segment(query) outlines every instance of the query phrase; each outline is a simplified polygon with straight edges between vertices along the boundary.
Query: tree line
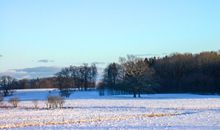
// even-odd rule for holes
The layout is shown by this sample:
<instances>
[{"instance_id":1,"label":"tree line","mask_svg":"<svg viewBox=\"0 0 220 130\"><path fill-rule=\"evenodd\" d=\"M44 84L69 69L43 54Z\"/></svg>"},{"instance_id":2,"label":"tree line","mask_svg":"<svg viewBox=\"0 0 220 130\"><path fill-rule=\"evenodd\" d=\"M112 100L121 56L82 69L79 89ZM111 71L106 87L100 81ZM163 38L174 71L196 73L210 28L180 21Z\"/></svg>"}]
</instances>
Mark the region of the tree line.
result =
<instances>
[{"instance_id":1,"label":"tree line","mask_svg":"<svg viewBox=\"0 0 220 130\"><path fill-rule=\"evenodd\" d=\"M84 64L80 66L72 66L63 68L60 72L56 73L54 77L44 78L31 79L27 79L17 80L9 76L4 76L0 77L0 94L5 95L3 96L8 96L12 94L14 89L31 89L50 88L57 88L60 90L60 94L67 97L71 94L73 90L85 90L85 91L91 88L95 88L96 84L97 68L95 64L90 65L86 64Z\"/></svg>"},{"instance_id":2,"label":"tree line","mask_svg":"<svg viewBox=\"0 0 220 130\"><path fill-rule=\"evenodd\" d=\"M99 85L99 87L101 94L107 89L111 91L111 93L115 94L126 93L132 93L135 98L138 94L139 98L141 93L209 93L211 94L216 93L220 93L220 52L203 52L198 54L184 53L185 54L176 53L163 57L158 57L146 58L142 59L134 56L127 56L127 58L120 58L119 63L112 63L108 65L104 72L104 77L103 81Z\"/></svg>"},{"instance_id":3,"label":"tree line","mask_svg":"<svg viewBox=\"0 0 220 130\"><path fill-rule=\"evenodd\" d=\"M119 62L110 63L104 70L103 74L103 78L98 84L96 79L97 75L97 68L95 64L87 65L89 64L84 64L80 66L71 66L64 68L53 77L47 78L28 79L16 80L9 76L4 76L0 77L0 90L2 94L6 96L11 94L13 89L43 88L58 88L63 96L69 96L73 90L87 90L90 88L99 88L101 96L106 91L110 94L133 94L134 97L139 97L144 93L209 93L211 94L216 93L220 93L220 51L213 52L202 52L197 54L187 53L182 54L176 53L162 57L140 58L131 55L126 57L119 58Z\"/></svg>"},{"instance_id":4,"label":"tree line","mask_svg":"<svg viewBox=\"0 0 220 130\"><path fill-rule=\"evenodd\" d=\"M90 66L87 65L89 64L85 64L81 66L69 66L71 67L64 68L59 72L56 75L57 82L56 82L58 87L60 90L62 96L65 96L67 97L71 94L73 87L74 89L83 90L83 88L86 92L88 89L89 88L95 88L96 84L97 68L95 64L93 64Z\"/></svg>"}]
</instances>

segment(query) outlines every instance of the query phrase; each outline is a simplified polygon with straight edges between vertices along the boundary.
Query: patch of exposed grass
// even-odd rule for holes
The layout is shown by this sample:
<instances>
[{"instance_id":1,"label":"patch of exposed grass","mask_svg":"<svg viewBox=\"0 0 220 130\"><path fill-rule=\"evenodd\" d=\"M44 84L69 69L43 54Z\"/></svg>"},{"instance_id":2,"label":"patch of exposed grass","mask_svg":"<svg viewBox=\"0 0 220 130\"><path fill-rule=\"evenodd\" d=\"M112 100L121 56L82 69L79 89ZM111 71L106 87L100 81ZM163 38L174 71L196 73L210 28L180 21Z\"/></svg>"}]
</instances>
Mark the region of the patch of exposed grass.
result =
<instances>
[{"instance_id":1,"label":"patch of exposed grass","mask_svg":"<svg viewBox=\"0 0 220 130\"><path fill-rule=\"evenodd\" d=\"M146 118L160 117L171 116L175 116L179 114L175 114L159 113L152 113L150 114L146 114L130 115L119 116L109 117L101 117L90 119L71 120L62 121L58 122L26 122L14 124L9 124L0 126L0 129L4 129L17 128L21 128L35 126L42 126L53 125L57 125L74 124L91 123L99 122L110 121L120 121L129 119Z\"/></svg>"}]
</instances>

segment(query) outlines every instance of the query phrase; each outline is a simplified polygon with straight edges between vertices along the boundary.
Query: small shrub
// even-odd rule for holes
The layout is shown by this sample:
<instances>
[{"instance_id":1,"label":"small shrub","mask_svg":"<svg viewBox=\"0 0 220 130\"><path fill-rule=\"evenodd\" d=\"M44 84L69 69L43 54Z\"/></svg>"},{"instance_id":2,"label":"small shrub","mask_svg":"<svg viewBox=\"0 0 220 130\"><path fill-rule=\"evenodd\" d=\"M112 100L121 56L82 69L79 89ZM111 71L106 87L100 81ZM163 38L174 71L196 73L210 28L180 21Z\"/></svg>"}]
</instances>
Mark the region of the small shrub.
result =
<instances>
[{"instance_id":1,"label":"small shrub","mask_svg":"<svg viewBox=\"0 0 220 130\"><path fill-rule=\"evenodd\" d=\"M65 98L64 97L60 97L60 95L57 99L58 106L61 108L62 108L65 102Z\"/></svg>"},{"instance_id":2,"label":"small shrub","mask_svg":"<svg viewBox=\"0 0 220 130\"><path fill-rule=\"evenodd\" d=\"M34 106L35 109L39 108L38 107L38 100L33 100L32 102Z\"/></svg>"},{"instance_id":3,"label":"small shrub","mask_svg":"<svg viewBox=\"0 0 220 130\"><path fill-rule=\"evenodd\" d=\"M15 106L15 109L18 105L20 101L20 99L16 97L15 98L11 98L9 101L9 103L13 105L14 108Z\"/></svg>"},{"instance_id":4,"label":"small shrub","mask_svg":"<svg viewBox=\"0 0 220 130\"><path fill-rule=\"evenodd\" d=\"M64 103L65 103L65 99L63 97L59 96L48 96L47 101L47 107L50 108L54 109L55 108L62 108Z\"/></svg>"},{"instance_id":5,"label":"small shrub","mask_svg":"<svg viewBox=\"0 0 220 130\"><path fill-rule=\"evenodd\" d=\"M47 104L48 108L56 108L55 96L48 96L47 100Z\"/></svg>"}]
</instances>

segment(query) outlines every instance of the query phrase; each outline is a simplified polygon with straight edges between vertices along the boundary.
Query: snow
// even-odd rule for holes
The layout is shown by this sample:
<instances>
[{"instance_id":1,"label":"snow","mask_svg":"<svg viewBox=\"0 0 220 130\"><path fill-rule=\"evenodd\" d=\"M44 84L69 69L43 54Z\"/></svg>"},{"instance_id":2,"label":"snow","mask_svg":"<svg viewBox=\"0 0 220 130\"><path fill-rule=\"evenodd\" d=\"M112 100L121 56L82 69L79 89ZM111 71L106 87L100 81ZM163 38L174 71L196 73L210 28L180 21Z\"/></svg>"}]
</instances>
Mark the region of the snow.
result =
<instances>
[{"instance_id":1,"label":"snow","mask_svg":"<svg viewBox=\"0 0 220 130\"><path fill-rule=\"evenodd\" d=\"M16 92L11 96L4 98L7 100L13 97L18 97L23 101L41 100L45 100L48 96L49 95L59 95L59 90L57 89L26 89L22 90L16 90ZM205 98L203 99L210 98L220 98L220 96L218 95L205 95L187 94L147 94L141 96L141 99L181 99L200 99ZM97 91L92 90L90 91L77 91L73 92L69 98L70 99L133 99L132 95L115 95L113 96L109 95L102 97L104 96L99 96L99 92Z\"/></svg>"},{"instance_id":2,"label":"snow","mask_svg":"<svg viewBox=\"0 0 220 130\"><path fill-rule=\"evenodd\" d=\"M144 95L139 99L132 98L132 95L108 96L100 97L96 91L80 92L74 92L66 102L63 109L59 109L49 110L45 108L45 98L49 92L52 94L58 94L57 90L28 90L24 91L17 91L14 96L22 99L22 100L18 108L0 108L0 128L7 129L24 129L28 130L63 129L151 129L159 130L161 129L174 130L178 129L183 130L220 130L220 96L216 95L204 95L182 94L166 94ZM32 99L39 99L39 109L34 109L33 106ZM3 103L6 105L11 105L6 102ZM7 100L12 97L7 97L6 100Z\"/></svg>"}]
</instances>

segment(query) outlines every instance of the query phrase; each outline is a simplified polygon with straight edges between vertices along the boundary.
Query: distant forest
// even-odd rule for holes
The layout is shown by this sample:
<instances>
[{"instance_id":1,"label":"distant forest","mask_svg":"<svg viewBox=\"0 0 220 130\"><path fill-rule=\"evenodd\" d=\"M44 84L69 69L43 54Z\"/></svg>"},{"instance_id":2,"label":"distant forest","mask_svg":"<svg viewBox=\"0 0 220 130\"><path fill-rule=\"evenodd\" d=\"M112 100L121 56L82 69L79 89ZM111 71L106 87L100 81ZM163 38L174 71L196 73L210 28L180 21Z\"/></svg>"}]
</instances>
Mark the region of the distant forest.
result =
<instances>
[{"instance_id":1,"label":"distant forest","mask_svg":"<svg viewBox=\"0 0 220 130\"><path fill-rule=\"evenodd\" d=\"M134 97L137 97L144 93L195 93L216 94L220 94L220 51L213 52L202 52L198 54L184 53L185 54L175 53L162 57L143 58L139 58L135 56L130 55L126 57L119 58L119 62L112 63L107 66L104 70L103 75L103 80L97 83L96 79L97 75L97 68L95 64L90 65L86 64L79 66L72 66L64 68L58 73L54 77L37 79L28 79L16 80L9 76L2 76L0 79L0 84L1 92L6 96L11 94L11 90L15 89L44 88L58 88L61 90L62 94L67 95L71 93L71 90L87 90L92 88L96 88L100 91L100 95L104 95L107 90L109 94L133 94Z\"/></svg>"}]
</instances>

